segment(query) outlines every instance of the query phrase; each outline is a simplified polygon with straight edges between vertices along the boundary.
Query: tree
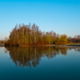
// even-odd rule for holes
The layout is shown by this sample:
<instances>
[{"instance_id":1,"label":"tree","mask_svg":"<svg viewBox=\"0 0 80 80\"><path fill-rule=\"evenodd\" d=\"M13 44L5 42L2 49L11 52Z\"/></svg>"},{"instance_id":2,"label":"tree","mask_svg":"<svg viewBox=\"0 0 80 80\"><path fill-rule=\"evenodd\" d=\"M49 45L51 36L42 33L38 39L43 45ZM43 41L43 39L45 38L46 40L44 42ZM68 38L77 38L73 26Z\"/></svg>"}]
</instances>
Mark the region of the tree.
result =
<instances>
[{"instance_id":1,"label":"tree","mask_svg":"<svg viewBox=\"0 0 80 80\"><path fill-rule=\"evenodd\" d=\"M46 40L50 46L51 43L52 45L53 43L53 35L52 31L50 32L46 32Z\"/></svg>"},{"instance_id":2,"label":"tree","mask_svg":"<svg viewBox=\"0 0 80 80\"><path fill-rule=\"evenodd\" d=\"M60 36L60 40L63 45L65 45L67 42L67 36L64 34Z\"/></svg>"}]
</instances>

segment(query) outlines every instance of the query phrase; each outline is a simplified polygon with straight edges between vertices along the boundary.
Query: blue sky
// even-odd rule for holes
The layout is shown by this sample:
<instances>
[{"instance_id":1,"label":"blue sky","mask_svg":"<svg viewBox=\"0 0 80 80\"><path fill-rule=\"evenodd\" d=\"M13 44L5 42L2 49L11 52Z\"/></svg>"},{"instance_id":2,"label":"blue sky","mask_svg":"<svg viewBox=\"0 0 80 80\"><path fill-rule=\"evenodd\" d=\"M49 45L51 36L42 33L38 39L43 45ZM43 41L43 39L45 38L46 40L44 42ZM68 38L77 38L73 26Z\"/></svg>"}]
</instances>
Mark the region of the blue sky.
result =
<instances>
[{"instance_id":1,"label":"blue sky","mask_svg":"<svg viewBox=\"0 0 80 80\"><path fill-rule=\"evenodd\" d=\"M34 23L39 26L40 30L44 31L47 32L45 31L50 31L52 30L56 32L56 33L63 34L67 34L68 36L72 36L72 37L76 35L79 35L80 33L80 0L0 0L0 39L4 39L4 38L9 36L10 32L15 26L17 24L27 24L31 23L32 24Z\"/></svg>"}]
</instances>

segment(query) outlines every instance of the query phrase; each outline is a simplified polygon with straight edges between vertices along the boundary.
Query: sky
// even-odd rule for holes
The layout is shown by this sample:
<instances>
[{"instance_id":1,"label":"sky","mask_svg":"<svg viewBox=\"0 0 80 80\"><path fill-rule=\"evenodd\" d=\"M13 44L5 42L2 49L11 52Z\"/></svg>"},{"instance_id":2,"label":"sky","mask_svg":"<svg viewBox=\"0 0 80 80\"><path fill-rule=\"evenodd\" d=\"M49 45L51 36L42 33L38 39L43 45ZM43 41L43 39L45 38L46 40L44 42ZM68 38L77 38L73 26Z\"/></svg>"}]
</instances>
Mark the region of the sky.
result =
<instances>
[{"instance_id":1,"label":"sky","mask_svg":"<svg viewBox=\"0 0 80 80\"><path fill-rule=\"evenodd\" d=\"M55 32L61 35L62 34L66 34L68 36L74 37L76 35L80 35L80 0L0 0L0 39L4 39L5 37L9 37L10 33L15 26L17 23L17 25L22 24L26 24L24 25L31 23L31 24L35 23L38 27L39 25L39 29L46 32L49 31L53 30Z\"/></svg>"}]
</instances>

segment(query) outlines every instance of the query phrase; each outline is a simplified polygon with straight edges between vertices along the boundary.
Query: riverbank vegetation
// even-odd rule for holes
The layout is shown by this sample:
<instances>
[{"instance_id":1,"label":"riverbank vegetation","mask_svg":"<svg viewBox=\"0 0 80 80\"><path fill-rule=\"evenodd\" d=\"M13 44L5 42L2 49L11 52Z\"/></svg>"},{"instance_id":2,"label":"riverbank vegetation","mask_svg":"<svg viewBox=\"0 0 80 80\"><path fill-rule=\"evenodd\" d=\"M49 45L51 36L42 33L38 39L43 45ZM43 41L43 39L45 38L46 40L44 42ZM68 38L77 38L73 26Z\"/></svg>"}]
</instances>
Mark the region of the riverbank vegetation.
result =
<instances>
[{"instance_id":1,"label":"riverbank vegetation","mask_svg":"<svg viewBox=\"0 0 80 80\"><path fill-rule=\"evenodd\" d=\"M63 34L63 35L56 34L56 33L52 31L48 32L41 32L43 31L39 30L39 27L37 25L33 24L34 25L28 24L30 25L21 25L17 26L17 24L14 29L10 32L9 39L5 42L5 46L14 46L29 45L61 45L72 44L74 42L80 42L80 39L77 40L76 38L77 38L76 36L74 41L74 39L69 37L68 39L67 35Z\"/></svg>"}]
</instances>

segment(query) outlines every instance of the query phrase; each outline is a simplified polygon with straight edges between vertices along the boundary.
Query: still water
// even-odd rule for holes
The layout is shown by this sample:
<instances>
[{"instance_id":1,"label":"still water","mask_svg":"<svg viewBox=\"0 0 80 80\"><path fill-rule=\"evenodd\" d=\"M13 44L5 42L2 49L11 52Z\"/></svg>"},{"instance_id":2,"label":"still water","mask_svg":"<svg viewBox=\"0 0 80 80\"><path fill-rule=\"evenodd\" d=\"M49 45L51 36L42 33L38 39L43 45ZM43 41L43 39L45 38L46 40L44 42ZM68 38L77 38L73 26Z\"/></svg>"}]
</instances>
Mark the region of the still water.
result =
<instances>
[{"instance_id":1,"label":"still water","mask_svg":"<svg viewBox=\"0 0 80 80\"><path fill-rule=\"evenodd\" d=\"M80 80L80 47L10 47L4 48L6 47L0 47L0 80Z\"/></svg>"}]
</instances>

